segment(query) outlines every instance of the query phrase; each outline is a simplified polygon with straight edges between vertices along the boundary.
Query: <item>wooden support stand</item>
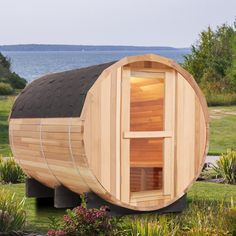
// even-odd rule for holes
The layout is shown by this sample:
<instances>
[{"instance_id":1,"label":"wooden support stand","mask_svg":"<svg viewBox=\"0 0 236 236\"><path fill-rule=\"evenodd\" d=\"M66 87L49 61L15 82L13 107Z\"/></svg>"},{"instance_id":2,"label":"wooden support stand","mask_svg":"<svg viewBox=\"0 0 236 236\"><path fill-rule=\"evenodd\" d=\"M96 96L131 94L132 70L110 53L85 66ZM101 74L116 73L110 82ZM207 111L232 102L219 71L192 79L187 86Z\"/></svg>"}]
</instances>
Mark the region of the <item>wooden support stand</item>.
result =
<instances>
[{"instance_id":1,"label":"wooden support stand","mask_svg":"<svg viewBox=\"0 0 236 236\"><path fill-rule=\"evenodd\" d=\"M77 194L71 191L65 187L63 186L59 186L55 188L54 197L54 207L57 208L72 208L80 205L81 201L80 196Z\"/></svg>"},{"instance_id":2,"label":"wooden support stand","mask_svg":"<svg viewBox=\"0 0 236 236\"><path fill-rule=\"evenodd\" d=\"M59 208L72 208L81 205L81 200L78 194L75 193L63 186L59 186L55 188L55 190L47 187L32 178L26 178L26 197L32 197L37 198L37 202L39 207L52 205L54 198L54 207ZM137 214L141 211L137 211L118 206L105 201L93 192L86 193L87 208L99 208L102 206L108 206L112 215L120 215ZM153 212L162 214L165 213L173 213L182 212L186 206L187 193L170 205L166 207L156 211L151 211ZM141 213L150 213L150 211L145 212L145 211Z\"/></svg>"},{"instance_id":3,"label":"wooden support stand","mask_svg":"<svg viewBox=\"0 0 236 236\"><path fill-rule=\"evenodd\" d=\"M153 211L142 211L142 212L134 210L129 209L112 204L108 202L107 202L95 194L95 193L90 192L86 194L87 203L87 207L90 208L99 208L102 206L108 206L110 210L111 215L127 215L145 213L155 213L159 214L170 213L179 213L183 211L185 209L187 201L187 194L185 194L175 202L170 205L159 210Z\"/></svg>"},{"instance_id":4,"label":"wooden support stand","mask_svg":"<svg viewBox=\"0 0 236 236\"><path fill-rule=\"evenodd\" d=\"M72 208L77 206L80 205L81 201L79 195L71 191L65 187L63 186L59 186L54 189L46 187L46 186L40 183L36 180L32 178L27 178L26 181L26 196L28 197L32 197L37 199L37 205L38 207L49 206L54 205L55 208Z\"/></svg>"},{"instance_id":5,"label":"wooden support stand","mask_svg":"<svg viewBox=\"0 0 236 236\"><path fill-rule=\"evenodd\" d=\"M54 189L47 187L36 180L32 178L27 178L26 181L26 185L25 183L26 189L25 187L26 193L26 197L43 198L47 198L54 197Z\"/></svg>"}]
</instances>

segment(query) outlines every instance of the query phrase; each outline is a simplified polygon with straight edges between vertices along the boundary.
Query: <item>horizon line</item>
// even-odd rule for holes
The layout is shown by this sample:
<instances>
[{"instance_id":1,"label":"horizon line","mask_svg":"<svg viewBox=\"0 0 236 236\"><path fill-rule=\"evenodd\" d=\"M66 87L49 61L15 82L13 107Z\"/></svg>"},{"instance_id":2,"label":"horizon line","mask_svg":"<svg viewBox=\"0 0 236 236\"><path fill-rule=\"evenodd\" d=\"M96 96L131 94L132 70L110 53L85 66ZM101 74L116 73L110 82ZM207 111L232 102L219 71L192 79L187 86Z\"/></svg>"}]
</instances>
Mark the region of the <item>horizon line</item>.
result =
<instances>
[{"instance_id":1,"label":"horizon line","mask_svg":"<svg viewBox=\"0 0 236 236\"><path fill-rule=\"evenodd\" d=\"M130 47L151 48L166 48L183 49L187 49L191 48L191 46L187 47L183 47L167 46L154 46L134 45L127 45L109 44L73 44L67 44L59 43L61 44L41 43L22 43L18 44L0 44L0 47L4 47L21 46L72 46L89 47Z\"/></svg>"}]
</instances>

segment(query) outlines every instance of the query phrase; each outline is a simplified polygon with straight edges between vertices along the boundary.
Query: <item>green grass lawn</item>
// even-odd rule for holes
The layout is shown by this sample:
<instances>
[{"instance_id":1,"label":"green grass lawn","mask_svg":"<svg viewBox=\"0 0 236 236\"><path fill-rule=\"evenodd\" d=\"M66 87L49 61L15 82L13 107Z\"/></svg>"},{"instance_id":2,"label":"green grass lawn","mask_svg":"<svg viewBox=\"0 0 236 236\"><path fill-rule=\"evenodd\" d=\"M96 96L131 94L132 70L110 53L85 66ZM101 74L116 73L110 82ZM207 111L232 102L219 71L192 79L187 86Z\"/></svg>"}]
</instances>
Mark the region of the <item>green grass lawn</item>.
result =
<instances>
[{"instance_id":1,"label":"green grass lawn","mask_svg":"<svg viewBox=\"0 0 236 236\"><path fill-rule=\"evenodd\" d=\"M205 182L196 182L192 187L188 193L188 201L192 201L193 199L208 200L212 201L216 200L221 201L230 202L232 198L236 200L236 185L227 185ZM27 215L27 229L37 232L44 232L48 229L49 223L49 217L53 216L59 218L64 215L65 211L61 209L56 209L52 207L42 208L36 208L36 202L34 198L27 198L25 204L25 208ZM24 197L25 189L25 184L15 184L13 185L0 185L0 189L7 189L12 192L15 192L17 198L21 199Z\"/></svg>"},{"instance_id":2,"label":"green grass lawn","mask_svg":"<svg viewBox=\"0 0 236 236\"><path fill-rule=\"evenodd\" d=\"M9 146L8 133L8 117L12 106L15 98L16 97L12 96L4 97L0 96L0 155L5 156L9 156L11 155L11 151Z\"/></svg>"},{"instance_id":3,"label":"green grass lawn","mask_svg":"<svg viewBox=\"0 0 236 236\"><path fill-rule=\"evenodd\" d=\"M209 154L219 154L226 151L227 148L236 148L236 106L227 106L223 107L211 107L209 108L210 114L210 137L209 150Z\"/></svg>"},{"instance_id":4,"label":"green grass lawn","mask_svg":"<svg viewBox=\"0 0 236 236\"><path fill-rule=\"evenodd\" d=\"M220 154L226 151L227 148L236 148L236 106L226 106L222 107L209 107L210 115L210 135L209 154L214 155ZM0 96L0 155L7 156L11 153L8 142L8 123L7 121L10 110L15 98L14 96L10 97L4 97L6 98Z\"/></svg>"}]
</instances>

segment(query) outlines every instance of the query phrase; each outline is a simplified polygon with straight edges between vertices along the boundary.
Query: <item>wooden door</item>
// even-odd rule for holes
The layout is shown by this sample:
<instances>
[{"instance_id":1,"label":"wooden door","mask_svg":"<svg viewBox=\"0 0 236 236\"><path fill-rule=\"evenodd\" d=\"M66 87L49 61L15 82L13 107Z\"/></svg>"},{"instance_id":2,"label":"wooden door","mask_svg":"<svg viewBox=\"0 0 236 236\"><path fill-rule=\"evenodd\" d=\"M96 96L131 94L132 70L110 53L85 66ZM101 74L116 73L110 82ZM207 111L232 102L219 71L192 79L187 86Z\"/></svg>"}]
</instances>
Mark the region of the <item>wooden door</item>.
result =
<instances>
[{"instance_id":1,"label":"wooden door","mask_svg":"<svg viewBox=\"0 0 236 236\"><path fill-rule=\"evenodd\" d=\"M127 203L131 203L135 197L139 197L143 195L147 197L152 196L164 197L173 195L174 159L174 131L175 97L175 74L173 70L141 69L131 69L128 67L124 67L122 73L122 79L121 126L121 200Z\"/></svg>"}]
</instances>

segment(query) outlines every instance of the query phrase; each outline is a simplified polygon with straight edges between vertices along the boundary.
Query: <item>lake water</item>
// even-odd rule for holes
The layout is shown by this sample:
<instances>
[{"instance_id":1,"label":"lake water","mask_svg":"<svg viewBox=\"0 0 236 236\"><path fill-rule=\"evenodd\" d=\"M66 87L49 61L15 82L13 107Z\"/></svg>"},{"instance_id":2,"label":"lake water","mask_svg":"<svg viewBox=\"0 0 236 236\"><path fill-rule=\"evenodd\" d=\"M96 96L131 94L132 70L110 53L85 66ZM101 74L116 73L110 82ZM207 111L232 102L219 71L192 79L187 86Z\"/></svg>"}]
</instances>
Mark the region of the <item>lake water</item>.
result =
<instances>
[{"instance_id":1,"label":"lake water","mask_svg":"<svg viewBox=\"0 0 236 236\"><path fill-rule=\"evenodd\" d=\"M180 63L183 62L183 56L190 53L190 49L168 49L170 50L144 51L57 51L43 51L38 52L34 51L29 52L25 51L6 51L1 53L11 59L12 66L12 71L14 71L24 78L28 80L29 82L43 75L50 73L63 71L103 63L120 59L126 56L136 55L150 53L158 54L167 57L171 58L175 60Z\"/></svg>"}]
</instances>

